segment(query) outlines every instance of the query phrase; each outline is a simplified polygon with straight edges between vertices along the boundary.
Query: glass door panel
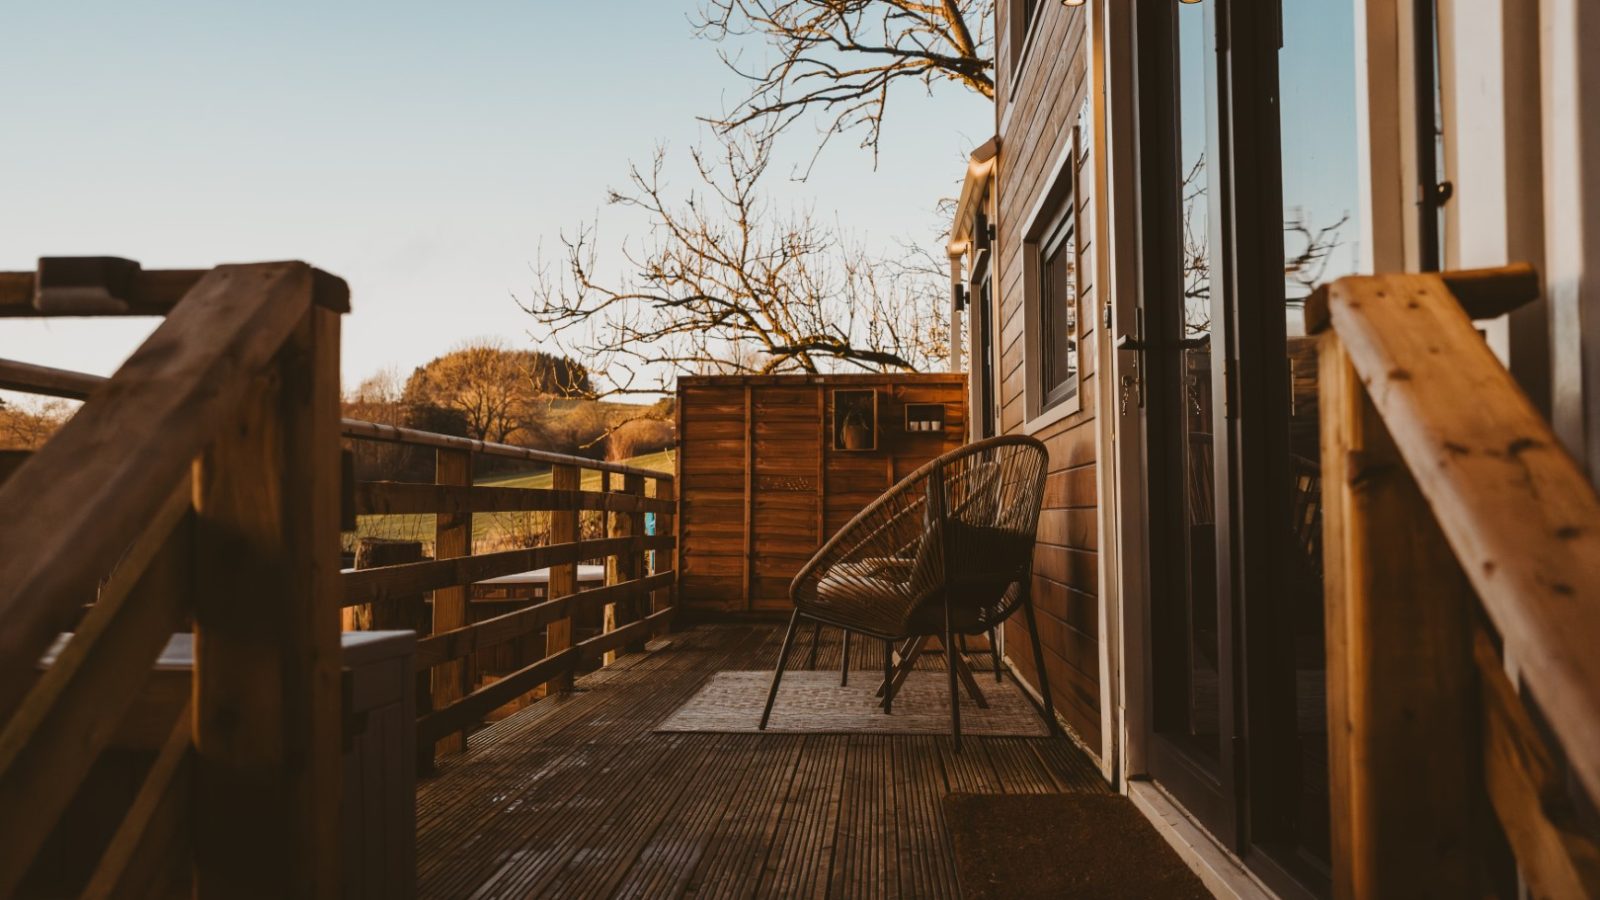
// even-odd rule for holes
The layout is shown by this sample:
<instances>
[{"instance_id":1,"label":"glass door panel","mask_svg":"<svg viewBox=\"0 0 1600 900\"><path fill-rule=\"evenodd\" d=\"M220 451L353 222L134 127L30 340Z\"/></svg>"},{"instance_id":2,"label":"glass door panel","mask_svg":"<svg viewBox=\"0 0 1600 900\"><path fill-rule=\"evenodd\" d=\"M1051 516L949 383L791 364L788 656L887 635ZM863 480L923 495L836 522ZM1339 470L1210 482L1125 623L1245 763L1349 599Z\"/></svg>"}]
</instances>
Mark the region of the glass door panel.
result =
<instances>
[{"instance_id":1,"label":"glass door panel","mask_svg":"<svg viewBox=\"0 0 1600 900\"><path fill-rule=\"evenodd\" d=\"M1166 71L1158 83L1171 86L1163 109L1152 112L1152 128L1163 128L1170 143L1142 176L1152 199L1145 212L1153 224L1146 243L1153 256L1149 289L1143 293L1140 365L1146 374L1145 440L1149 530L1153 725L1151 771L1158 781L1217 834L1230 836L1235 820L1230 615L1218 566L1226 530L1226 431L1221 429L1225 323L1222 315L1225 215L1220 196L1217 54L1213 3L1158 5L1150 20L1146 47L1165 52Z\"/></svg>"},{"instance_id":2,"label":"glass door panel","mask_svg":"<svg viewBox=\"0 0 1600 900\"><path fill-rule=\"evenodd\" d=\"M1294 798L1287 819L1292 825L1291 844L1304 859L1325 867L1328 857L1328 789L1321 537L1321 487L1315 340L1304 333L1304 302L1315 287L1355 271L1359 265L1355 18L1354 3L1319 0L1283 0L1282 47L1278 53L1283 249L1283 332L1289 382L1288 403L1271 424L1286 431L1289 484L1283 552L1285 593L1280 638L1292 651L1281 655L1294 669L1278 675L1294 689L1293 720L1279 726L1294 737L1273 744L1292 749L1294 759L1282 761L1294 774Z\"/></svg>"}]
</instances>

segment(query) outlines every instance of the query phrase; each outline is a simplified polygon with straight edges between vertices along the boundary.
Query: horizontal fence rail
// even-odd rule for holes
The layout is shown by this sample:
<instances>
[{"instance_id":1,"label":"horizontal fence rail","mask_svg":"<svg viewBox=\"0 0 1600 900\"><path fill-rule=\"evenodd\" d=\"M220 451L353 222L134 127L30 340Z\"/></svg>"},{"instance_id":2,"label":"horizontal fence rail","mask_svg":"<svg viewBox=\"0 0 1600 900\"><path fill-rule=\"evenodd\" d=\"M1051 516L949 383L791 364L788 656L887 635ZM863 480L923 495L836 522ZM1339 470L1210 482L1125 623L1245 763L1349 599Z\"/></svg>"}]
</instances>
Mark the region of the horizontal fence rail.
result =
<instances>
[{"instance_id":1,"label":"horizontal fence rail","mask_svg":"<svg viewBox=\"0 0 1600 900\"><path fill-rule=\"evenodd\" d=\"M356 518L356 541L398 535L419 546L411 559L344 571L340 595L349 628L362 619L377 629L394 622L428 632L417 643L419 756L429 766L438 754L464 751L466 735L495 711L568 685L577 673L607 661L618 652L642 649L647 639L668 627L675 607L677 506L673 473L346 418L341 433L354 448L365 442L396 444L434 455L432 482L352 478L348 505ZM549 472L531 475L549 486L475 484L472 473L485 457L537 464ZM605 566L604 586L581 585L578 574L581 564ZM496 533L507 517L523 517L515 534ZM512 596L488 596L490 588ZM581 629L593 634L575 641ZM422 611L429 593L432 610Z\"/></svg>"}]
</instances>

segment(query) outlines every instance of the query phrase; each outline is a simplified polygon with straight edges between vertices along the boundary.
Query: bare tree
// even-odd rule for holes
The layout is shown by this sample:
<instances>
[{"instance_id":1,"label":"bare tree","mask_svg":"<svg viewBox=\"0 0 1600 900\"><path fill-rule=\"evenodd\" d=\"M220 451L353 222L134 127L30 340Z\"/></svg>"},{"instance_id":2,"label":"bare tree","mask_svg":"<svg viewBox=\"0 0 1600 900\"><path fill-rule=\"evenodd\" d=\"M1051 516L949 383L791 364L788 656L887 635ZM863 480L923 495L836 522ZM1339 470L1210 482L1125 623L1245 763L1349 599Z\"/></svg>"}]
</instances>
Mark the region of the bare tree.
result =
<instances>
[{"instance_id":1,"label":"bare tree","mask_svg":"<svg viewBox=\"0 0 1600 900\"><path fill-rule=\"evenodd\" d=\"M76 411L77 403L54 399L40 399L8 403L0 398L0 449L36 450L44 445L53 435Z\"/></svg>"},{"instance_id":2,"label":"bare tree","mask_svg":"<svg viewBox=\"0 0 1600 900\"><path fill-rule=\"evenodd\" d=\"M754 123L775 133L811 112L824 117L818 151L836 134L863 128L862 146L876 153L892 86L919 83L927 92L940 81L951 81L992 100L994 93L992 31L994 0L720 0L706 0L696 24L701 35L723 44L736 44L751 36L764 38L774 53L751 63L738 51L721 50L723 61L751 86L747 97L730 112L711 121L723 130L738 129Z\"/></svg>"},{"instance_id":3,"label":"bare tree","mask_svg":"<svg viewBox=\"0 0 1600 900\"><path fill-rule=\"evenodd\" d=\"M1337 221L1320 227L1311 225L1304 211L1297 210L1285 219L1286 251L1284 270L1286 287L1293 293L1288 299L1295 300L1305 299L1322 280L1333 252L1341 244L1340 233L1351 218L1347 210Z\"/></svg>"},{"instance_id":4,"label":"bare tree","mask_svg":"<svg viewBox=\"0 0 1600 900\"><path fill-rule=\"evenodd\" d=\"M1208 333L1211 327L1210 304L1211 289L1209 208L1207 204L1206 156L1200 155L1185 174L1181 185L1182 213L1183 268L1182 272L1186 337ZM1285 248L1284 271L1286 300L1301 301L1321 282L1334 252L1343 244L1341 233L1351 218L1347 210L1333 223L1315 227L1303 210L1294 210L1284 219Z\"/></svg>"},{"instance_id":5,"label":"bare tree","mask_svg":"<svg viewBox=\"0 0 1600 900\"><path fill-rule=\"evenodd\" d=\"M945 322L942 306L947 284L893 258L881 258L836 225L821 224L807 209L778 210L758 190L770 162L771 134L722 134L718 153L691 152L699 188L681 199L669 196L663 174L666 153L658 148L650 168L631 168L628 188L611 192L610 203L642 212L649 221L648 238L623 244L622 255L629 274L613 281L597 274L596 227L590 224L562 239L562 259L554 276L543 263L530 299L522 304L541 331L609 380L600 394L660 392L669 372L710 374L800 372L812 373L851 368L871 371L916 370L941 357L939 334Z\"/></svg>"}]
</instances>

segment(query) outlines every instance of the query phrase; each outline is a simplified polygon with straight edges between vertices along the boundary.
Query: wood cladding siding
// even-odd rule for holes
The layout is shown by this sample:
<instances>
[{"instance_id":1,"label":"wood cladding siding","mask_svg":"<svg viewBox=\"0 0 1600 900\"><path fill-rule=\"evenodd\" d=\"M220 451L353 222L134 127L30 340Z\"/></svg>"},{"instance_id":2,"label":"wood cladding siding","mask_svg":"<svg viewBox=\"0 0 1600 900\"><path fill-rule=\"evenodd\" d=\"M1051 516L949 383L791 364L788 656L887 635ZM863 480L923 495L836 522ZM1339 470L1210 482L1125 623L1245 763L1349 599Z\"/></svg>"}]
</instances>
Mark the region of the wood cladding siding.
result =
<instances>
[{"instance_id":1,"label":"wood cladding siding","mask_svg":"<svg viewBox=\"0 0 1600 900\"><path fill-rule=\"evenodd\" d=\"M1098 516L1095 398L1098 387L1095 332L1103 305L1095 270L1094 177L1089 154L1096 150L1085 135L1082 154L1070 164L1077 169L1076 187L1079 299L1080 411L1033 431L1049 449L1050 466L1036 552L1033 587L1047 672L1057 708L1088 748L1101 747ZM998 214L994 285L998 336L997 395L1002 433L1026 432L1025 303L1038 301L1026 296L1024 228L1043 197L1048 194L1087 98L1085 12L1055 4L1038 4L1039 19L1019 66L1002 65L997 105L1000 128L996 183ZM1024 621L1019 615L1005 625L1008 653L1025 679L1036 686L1038 682ZM997 34L1008 41L1010 16L1018 4L997 3ZM1000 59L1010 59L1009 48L1002 48Z\"/></svg>"},{"instance_id":2,"label":"wood cladding siding","mask_svg":"<svg viewBox=\"0 0 1600 900\"><path fill-rule=\"evenodd\" d=\"M678 380L681 594L686 609L703 613L783 612L789 610L788 589L792 578L828 537L893 484L939 454L957 448L966 429L964 374L918 374L914 375L757 376L699 376ZM878 390L878 450L846 451L832 449L832 391L839 388ZM906 432L904 410L907 403L942 403L946 410L944 432Z\"/></svg>"}]
</instances>

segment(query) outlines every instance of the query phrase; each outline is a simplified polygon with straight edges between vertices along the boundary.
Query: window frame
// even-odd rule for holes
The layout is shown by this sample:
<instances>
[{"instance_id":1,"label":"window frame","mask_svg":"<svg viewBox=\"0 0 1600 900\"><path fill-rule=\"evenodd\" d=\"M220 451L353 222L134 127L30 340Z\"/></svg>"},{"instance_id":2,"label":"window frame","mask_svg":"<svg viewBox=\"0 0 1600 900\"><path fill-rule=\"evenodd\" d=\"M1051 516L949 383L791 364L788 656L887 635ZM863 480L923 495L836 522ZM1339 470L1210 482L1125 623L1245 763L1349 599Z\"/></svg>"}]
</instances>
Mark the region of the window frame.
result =
<instances>
[{"instance_id":1,"label":"window frame","mask_svg":"<svg viewBox=\"0 0 1600 900\"><path fill-rule=\"evenodd\" d=\"M1043 345L1044 265L1050 249L1058 248L1063 241L1070 240L1073 257L1072 328L1071 339L1075 346L1081 344L1083 319L1081 254L1083 236L1080 203L1079 167L1083 165L1082 123L1073 127L1067 144L1053 165L1047 187L1026 220L1022 235L1024 321L1026 339L1023 343L1024 433L1032 433L1083 410L1083 372L1081 346L1072 371L1065 381L1049 387L1043 384L1043 361L1051 350Z\"/></svg>"},{"instance_id":2,"label":"window frame","mask_svg":"<svg viewBox=\"0 0 1600 900\"><path fill-rule=\"evenodd\" d=\"M1008 0L1008 58L1010 74L1008 95L1014 96L1021 81L1021 75L1035 43L1035 36L1040 29L1049 0ZM1027 15L1031 3L1032 15Z\"/></svg>"}]
</instances>

